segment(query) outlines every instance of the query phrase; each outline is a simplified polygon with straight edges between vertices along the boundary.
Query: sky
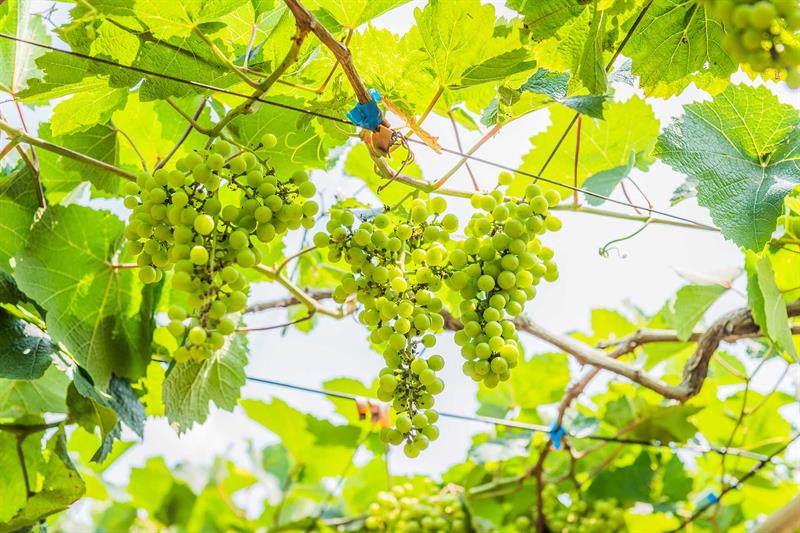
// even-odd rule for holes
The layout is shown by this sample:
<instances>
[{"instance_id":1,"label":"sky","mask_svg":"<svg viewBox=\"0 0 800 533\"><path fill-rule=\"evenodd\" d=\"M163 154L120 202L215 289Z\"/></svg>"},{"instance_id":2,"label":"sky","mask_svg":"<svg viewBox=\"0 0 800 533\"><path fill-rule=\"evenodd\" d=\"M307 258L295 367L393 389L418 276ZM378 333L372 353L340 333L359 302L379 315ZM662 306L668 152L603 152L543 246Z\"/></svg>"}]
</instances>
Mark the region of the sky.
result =
<instances>
[{"instance_id":1,"label":"sky","mask_svg":"<svg viewBox=\"0 0 800 533\"><path fill-rule=\"evenodd\" d=\"M540 284L537 297L526 306L527 315L553 331L587 330L592 308L623 309L631 303L652 314L686 282L685 276L717 277L741 267L742 257L737 247L717 233L652 224L634 239L622 242L606 257L597 253L605 243L638 230L640 223L575 213L562 212L563 230L545 237L545 244L555 249L561 278L554 284ZM351 317L340 320L321 317L309 335L295 330L250 333L249 375L315 388L331 378L346 376L370 383L382 366L382 357L370 349L364 328ZM267 430L248 419L239 408L230 413L213 408L207 422L179 437L164 419L148 420L143 443L133 448L107 472L111 479L124 482L131 467L140 465L151 455L162 455L170 465L183 461L207 465L213 456L221 454L243 459L249 440L261 445L276 440ZM465 457L472 434L488 429L483 424L440 419L441 438L415 460L406 459L398 448L391 455L390 462L393 472L439 473ZM478 151L477 156L515 167L530 149L529 138L549 126L549 114L545 109L511 124ZM461 358L450 334L441 334L435 349L449 362L441 374L447 386L437 400L437 409L466 414L474 414L476 386L460 372ZM633 177L657 207L694 220L710 223L708 212L691 199L670 208L669 195L685 178L659 162L647 172L634 171ZM242 391L242 397L266 400L276 397L318 416L331 416L332 406L324 397L249 382ZM704 92L690 88L681 96L667 100L649 99L663 128L691 102L710 98ZM331 172L314 174L316 185L327 195L348 195L360 188L358 181L342 175L340 167ZM417 147L414 154L427 179L435 179L451 167L457 158ZM400 33L413 23L413 8L425 4L417 0L380 17L374 24ZM736 291L728 291L711 309L707 316L715 317L730 309L745 305L743 278L735 283ZM449 120L433 116L424 125L446 147L457 147ZM286 295L279 285L258 284L253 287L251 302L264 301ZM280 324L286 320L285 310L247 316L249 326ZM498 169L475 163L471 166L482 186L495 185ZM784 102L800 107L800 93L768 84ZM521 336L528 356L551 349L543 342ZM453 187L470 188L468 177L463 169L449 182ZM463 146L470 146L481 134L462 131ZM47 109L40 109L27 116L34 123L47 118ZM622 85L616 98L626 99L639 90ZM448 200L461 217L468 213L466 204ZM501 2L486 2L497 5L498 14L509 14ZM608 378L596 380L594 391L603 388ZM0 111L10 118L9 104L0 104ZM35 12L49 6L49 2L36 2ZM776 374L763 371L764 385ZM785 389L793 393L797 375ZM289 243L286 250L296 250L298 243Z\"/></svg>"}]
</instances>

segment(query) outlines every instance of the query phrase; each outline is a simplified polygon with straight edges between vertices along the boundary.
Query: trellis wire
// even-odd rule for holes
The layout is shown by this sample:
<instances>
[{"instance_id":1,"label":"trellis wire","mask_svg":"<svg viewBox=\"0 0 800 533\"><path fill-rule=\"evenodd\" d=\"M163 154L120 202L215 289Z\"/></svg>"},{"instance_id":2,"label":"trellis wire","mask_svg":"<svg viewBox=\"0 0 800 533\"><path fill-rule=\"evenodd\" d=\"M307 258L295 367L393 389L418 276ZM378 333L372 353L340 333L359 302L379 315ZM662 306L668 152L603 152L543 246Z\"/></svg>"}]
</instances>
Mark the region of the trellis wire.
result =
<instances>
[{"instance_id":1,"label":"trellis wire","mask_svg":"<svg viewBox=\"0 0 800 533\"><path fill-rule=\"evenodd\" d=\"M706 453L714 453L720 455L731 455L758 461L771 461L774 457L734 448L709 446L690 444L680 446L653 441L592 434L585 435L566 433L565 437L572 439L600 441L625 445L634 445L653 448L668 449L674 452L682 451L701 454ZM441 417L457 420L482 423L539 433L550 434L552 429L548 426L477 415L467 415L443 411L437 411ZM252 382L314 394L337 398L356 402L366 400L376 403L383 403L376 399L352 394L309 387L247 375L246 379Z\"/></svg>"},{"instance_id":2,"label":"trellis wire","mask_svg":"<svg viewBox=\"0 0 800 533\"><path fill-rule=\"evenodd\" d=\"M102 58L39 43L0 32L0 38L6 39L56 52L115 67L136 72L148 76L157 77L211 91L238 97L336 122L352 126L351 122L334 116L242 93L208 84L153 71L130 65L126 65ZM654 209L650 207L637 205L603 195L575 186L567 184L529 172L489 160L480 157L444 147L440 147L441 151L490 166L518 174L589 196L622 206L644 211L701 227L710 226L685 217ZM417 139L407 139L412 143L427 146L424 142Z\"/></svg>"}]
</instances>

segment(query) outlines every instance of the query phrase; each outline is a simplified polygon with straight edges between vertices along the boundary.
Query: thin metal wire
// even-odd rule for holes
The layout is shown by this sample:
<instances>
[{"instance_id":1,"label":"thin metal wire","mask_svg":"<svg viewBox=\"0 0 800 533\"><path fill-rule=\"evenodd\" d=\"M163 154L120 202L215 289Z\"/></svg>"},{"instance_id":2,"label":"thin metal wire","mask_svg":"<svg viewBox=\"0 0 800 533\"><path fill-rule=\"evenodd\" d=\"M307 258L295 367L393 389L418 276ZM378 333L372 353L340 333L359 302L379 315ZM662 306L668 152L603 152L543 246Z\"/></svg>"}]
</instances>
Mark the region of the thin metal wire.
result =
<instances>
[{"instance_id":1,"label":"thin metal wire","mask_svg":"<svg viewBox=\"0 0 800 533\"><path fill-rule=\"evenodd\" d=\"M736 480L736 482L726 486L720 493L713 498L708 500L701 505L687 518L682 521L678 527L669 531L668 533L675 533L681 531L688 525L701 516L707 510L712 506L717 504L728 493L736 489L740 489L743 483L754 476L768 464L772 463L774 458L785 450L800 437L800 433L796 433L790 440L785 443L779 448L768 456L761 460L746 473Z\"/></svg>"},{"instance_id":2,"label":"thin metal wire","mask_svg":"<svg viewBox=\"0 0 800 533\"><path fill-rule=\"evenodd\" d=\"M352 125L350 121L330 115L246 94L204 83L186 79L133 66L121 64L106 59L56 47L21 38L0 32L0 38L6 39L73 56L122 69L129 70L148 76L157 77L211 91L256 101L268 105L309 115L343 124ZM539 175L449 148L441 147L441 151L500 169L516 173L560 187L577 192L615 204L655 214L701 227L710 228L712 227L688 218L644 206L637 205L619 200ZM427 146L424 142L417 139L408 139L407 142Z\"/></svg>"},{"instance_id":3,"label":"thin metal wire","mask_svg":"<svg viewBox=\"0 0 800 533\"><path fill-rule=\"evenodd\" d=\"M635 445L654 448L669 449L674 452L683 451L700 454L707 453L737 456L758 461L770 461L772 457L735 448L706 446L691 444L681 446L666 444L660 442L591 434L583 435L567 433L564 437L581 440L590 440L627 445ZM438 411L440 417L457 420L489 424L540 433L549 434L552 429L548 426L477 415L466 415L443 411ZM368 400L372 402L380 402L375 399L351 394L308 387L247 375L246 379L253 382L298 391L353 401Z\"/></svg>"}]
</instances>

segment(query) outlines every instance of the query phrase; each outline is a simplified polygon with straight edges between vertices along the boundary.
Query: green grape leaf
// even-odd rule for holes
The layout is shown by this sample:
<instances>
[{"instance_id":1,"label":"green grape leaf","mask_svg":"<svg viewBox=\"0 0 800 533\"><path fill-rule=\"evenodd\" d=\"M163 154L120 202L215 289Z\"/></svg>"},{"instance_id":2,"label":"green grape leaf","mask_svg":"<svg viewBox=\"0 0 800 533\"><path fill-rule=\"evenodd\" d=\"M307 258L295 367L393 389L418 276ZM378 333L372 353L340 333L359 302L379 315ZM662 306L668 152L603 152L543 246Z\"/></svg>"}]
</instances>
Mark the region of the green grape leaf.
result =
<instances>
[{"instance_id":1,"label":"green grape leaf","mask_svg":"<svg viewBox=\"0 0 800 533\"><path fill-rule=\"evenodd\" d=\"M57 347L53 345L48 337L36 327L14 317L4 309L0 308L0 378L33 380L40 378L52 363L52 357L57 351Z\"/></svg>"},{"instance_id":2,"label":"green grape leaf","mask_svg":"<svg viewBox=\"0 0 800 533\"><path fill-rule=\"evenodd\" d=\"M586 7L584 3L577 2L573 0L550 0L546 1L536 0L509 0L507 3L508 7L520 13L524 16L526 29L530 32L531 38L535 40L540 40L551 37L564 25L581 14Z\"/></svg>"},{"instance_id":3,"label":"green grape leaf","mask_svg":"<svg viewBox=\"0 0 800 533\"><path fill-rule=\"evenodd\" d=\"M663 465L661 474L662 478L661 489L661 495L667 502L680 502L685 500L689 495L693 489L693 478L689 476L680 458L676 455L672 455L672 457Z\"/></svg>"},{"instance_id":4,"label":"green grape leaf","mask_svg":"<svg viewBox=\"0 0 800 533\"><path fill-rule=\"evenodd\" d=\"M371 387L368 387L358 380L350 378L334 378L323 383L323 388L328 391L350 394L367 398L372 398L376 397L378 388L378 383L375 379ZM334 397L328 397L328 399L333 405L337 413L341 414L350 424L358 424L360 421L357 408L353 401Z\"/></svg>"},{"instance_id":5,"label":"green grape leaf","mask_svg":"<svg viewBox=\"0 0 800 533\"><path fill-rule=\"evenodd\" d=\"M461 74L458 88L475 86L485 83L499 81L503 80L512 75L517 74L531 70L535 68L536 64L535 60L530 59L529 52L523 48L518 48L487 59L476 65L471 66Z\"/></svg>"},{"instance_id":6,"label":"green grape leaf","mask_svg":"<svg viewBox=\"0 0 800 533\"><path fill-rule=\"evenodd\" d=\"M99 190L113 194L119 193L121 178L115 174L48 151L42 151L39 155L41 180L46 190L46 195L52 204L62 200L80 184L87 181ZM106 125L97 125L82 131L78 131L59 137L51 136L49 124L43 124L40 128L40 137L98 160L112 164L117 164L119 147L116 130Z\"/></svg>"},{"instance_id":7,"label":"green grape leaf","mask_svg":"<svg viewBox=\"0 0 800 533\"><path fill-rule=\"evenodd\" d=\"M646 94L669 96L680 93L690 82L700 83L701 78L709 78L703 85L715 83L717 79L727 79L739 66L722 48L724 33L721 23L706 13L706 8L694 0L654 0L624 50L625 55L632 59L632 72L639 77Z\"/></svg>"},{"instance_id":8,"label":"green grape leaf","mask_svg":"<svg viewBox=\"0 0 800 533\"><path fill-rule=\"evenodd\" d=\"M232 123L232 127L236 132L238 140L242 143L253 148L258 147L264 134L269 133L276 135L278 142L274 148L258 150L258 154L266 158L280 175L287 175L295 170L307 167L322 168L330 164L326 157L328 149L323 134L307 123L304 128L297 126L302 119L302 115L295 111L265 105L260 107L255 113L237 118ZM303 108L303 101L295 98L283 97L275 97L274 100L284 104Z\"/></svg>"},{"instance_id":9,"label":"green grape leaf","mask_svg":"<svg viewBox=\"0 0 800 533\"><path fill-rule=\"evenodd\" d=\"M247 341L244 334L236 334L228 339L225 346L208 360L201 362L193 361L176 365L164 380L163 396L166 416L172 425L181 433L191 428L195 422L200 423L205 421L209 412L209 403L213 402L220 409L231 410L235 407L239 398L241 388L246 382L244 368L247 361Z\"/></svg>"},{"instance_id":10,"label":"green grape leaf","mask_svg":"<svg viewBox=\"0 0 800 533\"><path fill-rule=\"evenodd\" d=\"M383 490L389 484L389 479L386 461L381 457L375 457L370 461L345 479L342 490L342 497L347 508L352 514L364 513L371 502L376 501L379 492Z\"/></svg>"},{"instance_id":11,"label":"green grape leaf","mask_svg":"<svg viewBox=\"0 0 800 533\"><path fill-rule=\"evenodd\" d=\"M0 267L0 304L3 303L14 305L21 302L24 303L29 301L27 297L19 288L16 282L10 273Z\"/></svg>"},{"instance_id":12,"label":"green grape leaf","mask_svg":"<svg viewBox=\"0 0 800 533\"><path fill-rule=\"evenodd\" d=\"M783 349L790 354L795 361L798 357L792 337L785 302L782 294L775 282L775 276L769 256L765 254L758 258L755 264L756 277L763 302L765 333Z\"/></svg>"},{"instance_id":13,"label":"green grape leaf","mask_svg":"<svg viewBox=\"0 0 800 533\"><path fill-rule=\"evenodd\" d=\"M635 157L635 153L631 152L627 164L598 172L588 177L584 182L582 188L588 191L604 196L610 196L621 181L630 175L634 167ZM592 195L584 194L584 199L589 205L598 206L603 204L605 200Z\"/></svg>"},{"instance_id":14,"label":"green grape leaf","mask_svg":"<svg viewBox=\"0 0 800 533\"><path fill-rule=\"evenodd\" d=\"M239 79L214 56L207 44L193 34L185 38L172 38L166 41L147 41L142 43L134 66L149 71L183 80L196 81L217 87L227 87ZM185 83L154 76L146 75L139 91L139 96L142 101L161 100L171 97L180 97L200 93L207 93L206 89ZM138 75L129 77L128 85L136 85L142 77Z\"/></svg>"},{"instance_id":15,"label":"green grape leaf","mask_svg":"<svg viewBox=\"0 0 800 533\"><path fill-rule=\"evenodd\" d=\"M655 474L651 468L651 456L646 452L641 452L633 463L629 465L602 471L594 477L584 495L591 500L597 500L614 498L624 505L631 504L641 501L646 502L650 500L651 486Z\"/></svg>"},{"instance_id":16,"label":"green grape leaf","mask_svg":"<svg viewBox=\"0 0 800 533\"><path fill-rule=\"evenodd\" d=\"M120 242L123 223L110 213L75 205L49 207L34 227L27 246L18 256L17 280L21 288L46 309L48 330L52 338L64 343L80 365L87 370L98 387L104 389L111 378L112 371L120 376L137 378L144 374L149 355L155 287L142 287L133 270L114 268L113 263Z\"/></svg>"},{"instance_id":17,"label":"green grape leaf","mask_svg":"<svg viewBox=\"0 0 800 533\"><path fill-rule=\"evenodd\" d=\"M603 47L606 36L605 28L607 19L607 15L605 11L595 8L593 13L590 27L582 52L578 59L577 68L573 68L582 84L594 95L604 95L607 90L607 82L605 66L603 56Z\"/></svg>"},{"instance_id":18,"label":"green grape leaf","mask_svg":"<svg viewBox=\"0 0 800 533\"><path fill-rule=\"evenodd\" d=\"M167 496L175 481L172 471L165 463L163 457L149 457L142 467L131 469L129 482L127 488L133 502L137 507L154 514L160 509L164 500Z\"/></svg>"},{"instance_id":19,"label":"green grape leaf","mask_svg":"<svg viewBox=\"0 0 800 533\"><path fill-rule=\"evenodd\" d=\"M673 317L678 339L685 342L691 335L695 326L714 302L728 290L723 285L688 285L683 287L677 292L673 306Z\"/></svg>"},{"instance_id":20,"label":"green grape leaf","mask_svg":"<svg viewBox=\"0 0 800 533\"><path fill-rule=\"evenodd\" d=\"M144 437L144 425L146 417L145 408L133 390L128 379L119 377L114 374L109 384L108 390L110 397L108 404L118 415L121 421L138 435L140 439Z\"/></svg>"},{"instance_id":21,"label":"green grape leaf","mask_svg":"<svg viewBox=\"0 0 800 533\"><path fill-rule=\"evenodd\" d=\"M98 78L94 83L95 87L78 93L72 97L57 104L54 108L50 123L50 131L52 135L59 136L90 128L98 124L105 124L109 119L114 111L123 107L128 96L128 90L109 87L105 81Z\"/></svg>"},{"instance_id":22,"label":"green grape leaf","mask_svg":"<svg viewBox=\"0 0 800 533\"><path fill-rule=\"evenodd\" d=\"M409 0L349 0L345 1L337 0L313 0L304 4L311 10L322 9L330 16L334 18L343 28L354 29L382 14L404 4L408 3Z\"/></svg>"},{"instance_id":23,"label":"green grape leaf","mask_svg":"<svg viewBox=\"0 0 800 533\"><path fill-rule=\"evenodd\" d=\"M747 249L760 250L775 230L777 217L782 213L784 198L800 180L800 114L792 106L781 103L767 87L730 86L710 102L699 102L685 107L686 115L666 129L659 139L656 154L674 169L687 175L697 186L699 204L709 209L713 220L725 237Z\"/></svg>"},{"instance_id":24,"label":"green grape leaf","mask_svg":"<svg viewBox=\"0 0 800 533\"><path fill-rule=\"evenodd\" d=\"M0 418L18 418L28 415L40 416L44 413L67 413L65 398L69 380L65 373L51 365L44 373L42 377L34 380L20 380L0 379Z\"/></svg>"},{"instance_id":25,"label":"green grape leaf","mask_svg":"<svg viewBox=\"0 0 800 533\"><path fill-rule=\"evenodd\" d=\"M0 515L0 532L4 533L23 530L36 524L43 518L66 509L82 496L87 488L68 456L66 448L66 439L64 429L60 428L48 441L44 455L40 447L40 443L33 437L27 437L31 442L30 446L24 447L26 464L36 465L36 470L27 474L35 480L30 484L33 492L26 500L24 484L22 491L24 505L9 520ZM17 465L10 470L12 472L20 466L17 454L3 450L3 455L8 455L17 460ZM4 499L4 507L8 509L7 503ZM0 443L0 449L5 447Z\"/></svg>"},{"instance_id":26,"label":"green grape leaf","mask_svg":"<svg viewBox=\"0 0 800 533\"><path fill-rule=\"evenodd\" d=\"M599 119L603 119L603 107L607 97L599 95L579 95L567 96L568 91L569 73L552 72L544 68L540 68L519 88L520 92L527 91L548 96L554 101L579 113Z\"/></svg>"},{"instance_id":27,"label":"green grape leaf","mask_svg":"<svg viewBox=\"0 0 800 533\"><path fill-rule=\"evenodd\" d=\"M21 163L14 169L6 169L0 168L0 211L3 215L0 221L0 268L9 269L9 261L25 244L29 235L35 212L38 208L34 179L28 168Z\"/></svg>"},{"instance_id":28,"label":"green grape leaf","mask_svg":"<svg viewBox=\"0 0 800 533\"><path fill-rule=\"evenodd\" d=\"M72 383L67 390L66 402L68 407L70 418L87 431L93 434L96 428L100 429L100 438L105 440L117 425L118 418L115 411L90 398L83 396Z\"/></svg>"},{"instance_id":29,"label":"green grape leaf","mask_svg":"<svg viewBox=\"0 0 800 533\"><path fill-rule=\"evenodd\" d=\"M477 0L431 0L423 9L415 8L414 15L423 47L431 62L440 84L446 87L457 85L460 81L461 74L480 60L483 48L475 43L487 43L492 37L495 16L493 5L483 5Z\"/></svg>"},{"instance_id":30,"label":"green grape leaf","mask_svg":"<svg viewBox=\"0 0 800 533\"><path fill-rule=\"evenodd\" d=\"M7 93L14 94L20 89L23 82L32 77L36 70L35 59L43 54L43 49L5 39L0 39L0 56L3 60L0 64L0 90ZM42 17L36 15L30 1L25 0L9 0L0 6L0 32L12 35L38 43L49 44L50 39Z\"/></svg>"},{"instance_id":31,"label":"green grape leaf","mask_svg":"<svg viewBox=\"0 0 800 533\"><path fill-rule=\"evenodd\" d=\"M3 501L0 507L0 529L26 504L26 487L21 464L17 452L17 439L15 434L11 432L0 431L0 470L3 474L0 478L0 492L3 496Z\"/></svg>"},{"instance_id":32,"label":"green grape leaf","mask_svg":"<svg viewBox=\"0 0 800 533\"><path fill-rule=\"evenodd\" d=\"M248 399L240 402L246 414L252 419L277 435L290 454L295 463L304 465L304 478L308 481L341 474L342 467L352 458L353 450L359 442L361 431L358 427L349 425L337 426L308 414L300 412L279 399L274 399L269 403Z\"/></svg>"},{"instance_id":33,"label":"green grape leaf","mask_svg":"<svg viewBox=\"0 0 800 533\"><path fill-rule=\"evenodd\" d=\"M635 167L645 171L653 161L652 152L659 134L659 123L650 107L642 98L634 97L625 102L613 102L606 107L603 120L583 120L581 131L581 148L578 166L577 186L582 186L586 178L601 171L628 164L631 152L635 153ZM574 114L568 109L559 107L551 109L551 125L546 131L531 138L532 150L523 157L522 170L537 174ZM574 151L561 148L553 158L544 175L550 179L571 184L573 179ZM531 182L531 178L517 174L508 189L508 195L519 196L524 194L525 187ZM544 190L555 190L565 198L572 192L568 189L540 181L538 185Z\"/></svg>"}]
</instances>

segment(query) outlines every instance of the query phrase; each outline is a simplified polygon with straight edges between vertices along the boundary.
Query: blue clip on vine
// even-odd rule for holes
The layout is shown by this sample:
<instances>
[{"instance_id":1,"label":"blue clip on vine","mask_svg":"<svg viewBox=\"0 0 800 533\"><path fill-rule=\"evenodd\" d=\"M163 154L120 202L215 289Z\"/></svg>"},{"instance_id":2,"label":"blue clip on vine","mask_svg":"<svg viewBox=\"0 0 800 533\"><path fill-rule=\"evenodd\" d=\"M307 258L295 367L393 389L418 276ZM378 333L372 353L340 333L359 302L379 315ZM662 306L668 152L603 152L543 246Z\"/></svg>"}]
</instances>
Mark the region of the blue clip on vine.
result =
<instances>
[{"instance_id":1,"label":"blue clip on vine","mask_svg":"<svg viewBox=\"0 0 800 533\"><path fill-rule=\"evenodd\" d=\"M706 499L709 504L715 504L719 502L719 498L715 493L711 492L710 492L706 495Z\"/></svg>"},{"instance_id":2,"label":"blue clip on vine","mask_svg":"<svg viewBox=\"0 0 800 533\"><path fill-rule=\"evenodd\" d=\"M376 89L370 89L369 93L372 98L369 102L363 104L359 103L354 106L346 115L349 120L355 125L361 128L375 131L382 121L382 115L377 103L382 99L379 93Z\"/></svg>"},{"instance_id":3,"label":"blue clip on vine","mask_svg":"<svg viewBox=\"0 0 800 533\"><path fill-rule=\"evenodd\" d=\"M561 449L562 445L562 440L566 433L564 428L556 421L554 421L550 428L549 435L555 449Z\"/></svg>"}]
</instances>

